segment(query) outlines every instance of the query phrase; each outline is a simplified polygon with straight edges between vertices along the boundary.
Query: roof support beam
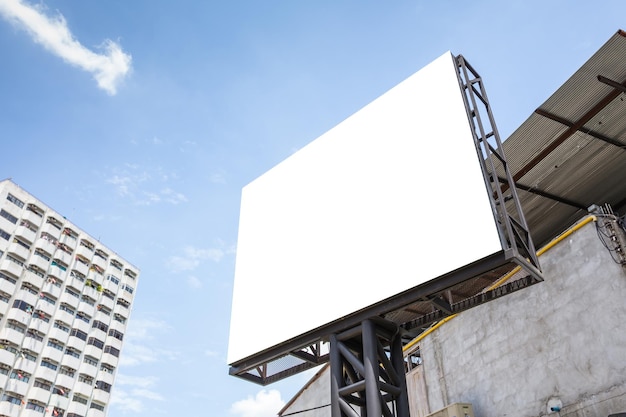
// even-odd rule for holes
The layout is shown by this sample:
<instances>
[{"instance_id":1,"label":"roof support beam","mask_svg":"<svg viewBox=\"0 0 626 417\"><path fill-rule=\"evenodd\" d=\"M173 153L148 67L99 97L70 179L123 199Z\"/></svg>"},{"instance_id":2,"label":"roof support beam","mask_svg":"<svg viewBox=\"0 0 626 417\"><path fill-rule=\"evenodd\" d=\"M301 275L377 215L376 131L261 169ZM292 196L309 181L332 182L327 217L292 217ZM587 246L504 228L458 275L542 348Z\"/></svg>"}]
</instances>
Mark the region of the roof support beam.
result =
<instances>
[{"instance_id":1,"label":"roof support beam","mask_svg":"<svg viewBox=\"0 0 626 417\"><path fill-rule=\"evenodd\" d=\"M626 150L623 144L613 139L599 133L591 130L584 129L583 130L581 126L578 131L609 144L613 145L621 149ZM535 113L539 115L569 127L572 127L576 124L572 122L552 113L546 111L539 108L535 110ZM626 87L621 87L624 88L626 91Z\"/></svg>"},{"instance_id":2,"label":"roof support beam","mask_svg":"<svg viewBox=\"0 0 626 417\"><path fill-rule=\"evenodd\" d=\"M614 89L592 107L577 121L554 140L550 144L523 167L513 176L513 180L516 182L520 179L567 139L570 137L607 106L612 101L622 93L619 89ZM626 86L626 82L621 84Z\"/></svg>"},{"instance_id":3,"label":"roof support beam","mask_svg":"<svg viewBox=\"0 0 626 417\"><path fill-rule=\"evenodd\" d=\"M598 75L598 81L599 81L625 93L626 93L626 86L623 85L615 81L601 75Z\"/></svg>"},{"instance_id":4,"label":"roof support beam","mask_svg":"<svg viewBox=\"0 0 626 417\"><path fill-rule=\"evenodd\" d=\"M548 199L580 209L586 211L589 205L587 205L570 200L541 190L536 188L523 185L519 183L515 183L515 187L522 190ZM498 179L501 183L505 183L505 179L498 177Z\"/></svg>"}]
</instances>

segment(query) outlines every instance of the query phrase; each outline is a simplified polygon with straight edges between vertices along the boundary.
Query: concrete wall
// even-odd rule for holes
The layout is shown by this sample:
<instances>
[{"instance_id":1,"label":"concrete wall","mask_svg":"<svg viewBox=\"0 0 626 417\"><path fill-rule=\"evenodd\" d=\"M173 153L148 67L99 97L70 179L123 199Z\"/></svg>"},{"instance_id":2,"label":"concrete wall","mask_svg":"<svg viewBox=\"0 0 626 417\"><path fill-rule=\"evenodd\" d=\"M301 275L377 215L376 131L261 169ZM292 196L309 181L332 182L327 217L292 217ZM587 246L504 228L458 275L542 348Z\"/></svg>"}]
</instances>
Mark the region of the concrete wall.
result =
<instances>
[{"instance_id":1,"label":"concrete wall","mask_svg":"<svg viewBox=\"0 0 626 417\"><path fill-rule=\"evenodd\" d=\"M330 366L324 366L316 374L288 404L280 411L279 416L287 417L294 414L298 417L331 417L330 396L331 391L330 384Z\"/></svg>"},{"instance_id":2,"label":"concrete wall","mask_svg":"<svg viewBox=\"0 0 626 417\"><path fill-rule=\"evenodd\" d=\"M539 258L545 277L544 282L465 312L429 335L420 343L429 409L434 411L454 402L472 402L475 415L483 417L518 416L539 416L548 414L549 405L562 403L562 411L556 416L607 416L612 413L626 412L626 272L616 264L598 238L595 223L589 223Z\"/></svg>"}]
</instances>

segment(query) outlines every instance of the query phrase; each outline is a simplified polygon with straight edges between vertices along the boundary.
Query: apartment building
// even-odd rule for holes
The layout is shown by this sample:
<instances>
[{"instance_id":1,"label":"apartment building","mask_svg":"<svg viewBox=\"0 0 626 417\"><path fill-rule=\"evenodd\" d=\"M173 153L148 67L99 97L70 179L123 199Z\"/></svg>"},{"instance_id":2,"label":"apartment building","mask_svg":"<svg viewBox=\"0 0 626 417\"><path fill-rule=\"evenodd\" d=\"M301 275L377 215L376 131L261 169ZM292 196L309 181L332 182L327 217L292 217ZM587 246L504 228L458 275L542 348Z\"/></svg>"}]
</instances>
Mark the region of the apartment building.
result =
<instances>
[{"instance_id":1,"label":"apartment building","mask_svg":"<svg viewBox=\"0 0 626 417\"><path fill-rule=\"evenodd\" d=\"M0 417L105 417L139 274L138 269L10 180L2 180L0 184Z\"/></svg>"}]
</instances>

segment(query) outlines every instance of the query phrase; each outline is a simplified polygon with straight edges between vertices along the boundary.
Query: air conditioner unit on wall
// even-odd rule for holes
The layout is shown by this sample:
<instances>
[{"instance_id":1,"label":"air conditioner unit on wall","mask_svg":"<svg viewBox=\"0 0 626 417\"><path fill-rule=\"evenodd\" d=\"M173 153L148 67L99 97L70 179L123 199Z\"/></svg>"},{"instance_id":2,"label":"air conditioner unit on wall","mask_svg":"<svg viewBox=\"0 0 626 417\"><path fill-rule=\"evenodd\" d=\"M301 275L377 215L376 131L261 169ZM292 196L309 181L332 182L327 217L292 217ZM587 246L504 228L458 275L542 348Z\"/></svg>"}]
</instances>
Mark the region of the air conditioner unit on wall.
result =
<instances>
[{"instance_id":1,"label":"air conditioner unit on wall","mask_svg":"<svg viewBox=\"0 0 626 417\"><path fill-rule=\"evenodd\" d=\"M430 414L425 417L474 417L472 406L470 403L454 403L440 410Z\"/></svg>"}]
</instances>

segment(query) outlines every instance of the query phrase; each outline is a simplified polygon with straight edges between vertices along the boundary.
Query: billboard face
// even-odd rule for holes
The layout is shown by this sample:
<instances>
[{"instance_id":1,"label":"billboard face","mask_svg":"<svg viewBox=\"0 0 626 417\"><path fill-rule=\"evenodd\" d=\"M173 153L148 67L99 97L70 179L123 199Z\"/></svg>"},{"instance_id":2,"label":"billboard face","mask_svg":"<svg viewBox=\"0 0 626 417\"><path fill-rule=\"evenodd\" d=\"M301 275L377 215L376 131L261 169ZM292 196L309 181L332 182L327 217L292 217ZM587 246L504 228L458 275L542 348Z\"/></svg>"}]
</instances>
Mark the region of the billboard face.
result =
<instances>
[{"instance_id":1,"label":"billboard face","mask_svg":"<svg viewBox=\"0 0 626 417\"><path fill-rule=\"evenodd\" d=\"M453 56L446 53L246 186L242 195L228 358L231 364L319 327L489 255L502 250L458 82Z\"/></svg>"}]
</instances>

